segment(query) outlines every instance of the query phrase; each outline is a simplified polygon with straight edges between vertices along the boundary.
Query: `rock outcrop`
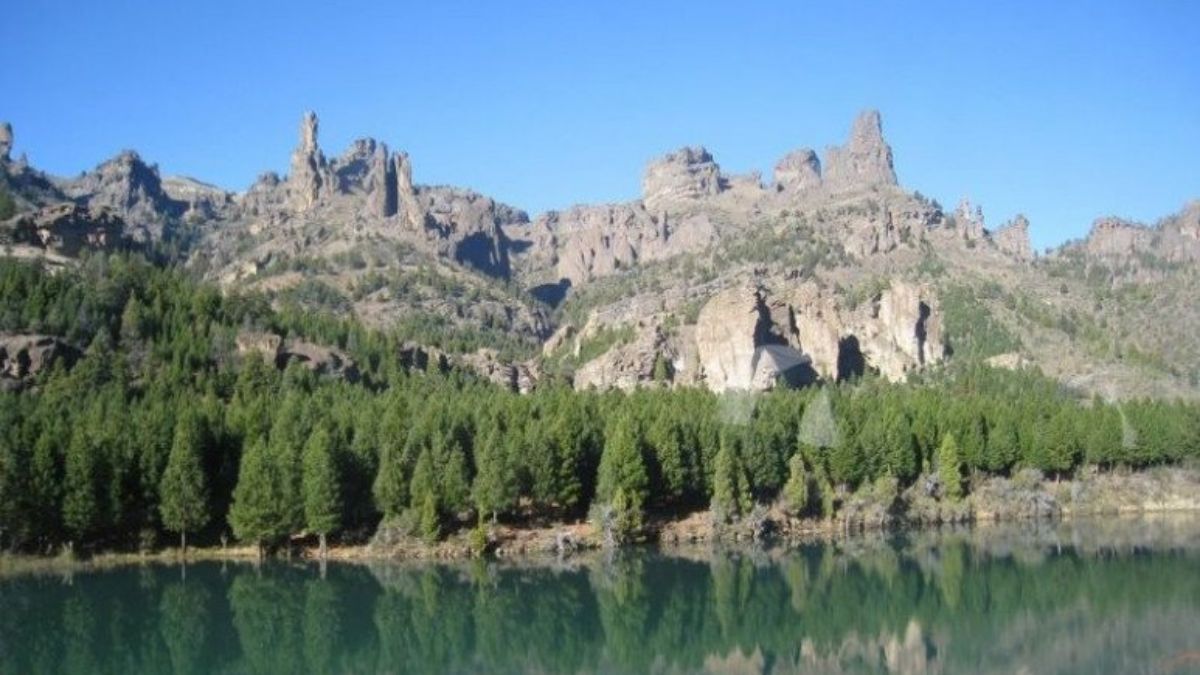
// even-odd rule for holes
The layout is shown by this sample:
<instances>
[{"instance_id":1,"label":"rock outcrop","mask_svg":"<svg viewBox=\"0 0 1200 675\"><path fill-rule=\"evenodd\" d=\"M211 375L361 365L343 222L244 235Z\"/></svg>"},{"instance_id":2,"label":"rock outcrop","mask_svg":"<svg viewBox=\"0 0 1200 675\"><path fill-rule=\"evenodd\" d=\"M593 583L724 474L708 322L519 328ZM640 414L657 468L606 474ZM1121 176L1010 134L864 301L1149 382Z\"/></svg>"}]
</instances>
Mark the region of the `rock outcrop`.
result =
<instances>
[{"instance_id":1,"label":"rock outcrop","mask_svg":"<svg viewBox=\"0 0 1200 675\"><path fill-rule=\"evenodd\" d=\"M414 198L425 232L438 238L440 252L459 262L494 277L507 277L510 269L508 240L502 225L528 223L528 215L524 212L470 190L438 186L419 189Z\"/></svg>"},{"instance_id":2,"label":"rock outcrop","mask_svg":"<svg viewBox=\"0 0 1200 675\"><path fill-rule=\"evenodd\" d=\"M72 203L62 203L17 215L2 225L14 243L27 244L68 256L77 256L83 249L104 250L115 250L124 244L125 223L113 210L101 207L87 207Z\"/></svg>"},{"instance_id":3,"label":"rock outcrop","mask_svg":"<svg viewBox=\"0 0 1200 675\"><path fill-rule=\"evenodd\" d=\"M6 162L10 160L10 155L14 140L13 130L11 124L7 122L0 122L0 161Z\"/></svg>"},{"instance_id":4,"label":"rock outcrop","mask_svg":"<svg viewBox=\"0 0 1200 675\"><path fill-rule=\"evenodd\" d=\"M764 390L773 387L780 378L803 378L810 359L790 348L779 334L773 331L775 327L764 300L764 291L755 285L729 289L718 294L704 304L697 321L694 338L702 379L709 389L719 392L734 390Z\"/></svg>"},{"instance_id":5,"label":"rock outcrop","mask_svg":"<svg viewBox=\"0 0 1200 675\"><path fill-rule=\"evenodd\" d=\"M288 178L289 205L296 211L302 212L312 209L320 200L330 181L329 173L325 158L318 145L318 117L311 111L305 114L301 123L299 144L292 155L290 172Z\"/></svg>"},{"instance_id":6,"label":"rock outcrop","mask_svg":"<svg viewBox=\"0 0 1200 675\"><path fill-rule=\"evenodd\" d=\"M945 357L940 315L932 291L924 286L896 281L858 307L844 307L836 296L810 281L772 295L762 287L738 287L718 293L702 308L696 325L695 340L703 382L714 391L768 389L781 378L793 384L805 384L818 376L833 381L849 379L873 370L893 381L903 380L910 372L940 361Z\"/></svg>"},{"instance_id":7,"label":"rock outcrop","mask_svg":"<svg viewBox=\"0 0 1200 675\"><path fill-rule=\"evenodd\" d=\"M992 234L992 238L999 250L1016 259L1023 262L1033 261L1035 254L1029 236L1029 221L1024 215L1020 214L1003 225Z\"/></svg>"},{"instance_id":8,"label":"rock outcrop","mask_svg":"<svg viewBox=\"0 0 1200 675\"><path fill-rule=\"evenodd\" d=\"M616 389L629 390L651 384L654 380L654 367L659 358L672 362L677 355L664 334L657 326L641 326L636 330L634 339L626 344L617 345L601 356L581 365L575 372L574 385L577 390L596 389Z\"/></svg>"},{"instance_id":9,"label":"rock outcrop","mask_svg":"<svg viewBox=\"0 0 1200 675\"><path fill-rule=\"evenodd\" d=\"M416 192L412 177L412 169L409 157L406 152L396 152L392 159L393 171L396 182L396 190L397 208L402 214L410 229L414 229L422 225L424 215L416 196Z\"/></svg>"},{"instance_id":10,"label":"rock outcrop","mask_svg":"<svg viewBox=\"0 0 1200 675\"><path fill-rule=\"evenodd\" d=\"M397 207L397 188L395 166L391 160L386 144L366 138L355 140L343 155L331 163L330 170L337 177L338 190L341 194L361 196L368 215L384 219L395 214Z\"/></svg>"},{"instance_id":11,"label":"rock outcrop","mask_svg":"<svg viewBox=\"0 0 1200 675\"><path fill-rule=\"evenodd\" d=\"M171 200L185 205L185 216L192 219L212 219L226 216L233 203L233 195L218 187L189 177L169 176L161 180L162 190Z\"/></svg>"},{"instance_id":12,"label":"rock outcrop","mask_svg":"<svg viewBox=\"0 0 1200 675\"><path fill-rule=\"evenodd\" d=\"M813 282L806 282L781 294L772 305L772 315L784 322L783 333L792 346L812 358L813 367L821 377L831 380L846 380L872 369L893 382L905 379L908 373L944 360L945 352L940 310L933 290L923 285L892 281L888 287L854 307L844 306L842 300Z\"/></svg>"},{"instance_id":13,"label":"rock outcrop","mask_svg":"<svg viewBox=\"0 0 1200 675\"><path fill-rule=\"evenodd\" d=\"M1089 234L1082 244L1084 252L1111 265L1130 265L1136 267L1149 258L1176 264L1200 261L1200 201L1189 202L1179 213L1162 219L1153 227L1118 218L1102 218L1095 221Z\"/></svg>"},{"instance_id":14,"label":"rock outcrop","mask_svg":"<svg viewBox=\"0 0 1200 675\"><path fill-rule=\"evenodd\" d=\"M511 230L514 238L527 250L526 256L540 256L535 265L555 268L554 281L565 280L571 284L576 285L629 268L640 262L665 259L678 254L704 248L716 242L716 231L708 217L703 214L673 216L664 211L654 216L640 203L603 206L581 206L543 214L530 226Z\"/></svg>"},{"instance_id":15,"label":"rock outcrop","mask_svg":"<svg viewBox=\"0 0 1200 675\"><path fill-rule=\"evenodd\" d=\"M801 193L818 188L822 185L821 164L816 152L805 147L787 154L775 165L773 177L776 190L792 193Z\"/></svg>"},{"instance_id":16,"label":"rock outcrop","mask_svg":"<svg viewBox=\"0 0 1200 675\"><path fill-rule=\"evenodd\" d=\"M187 204L173 199L164 191L158 168L145 163L135 151L124 151L78 178L62 183L63 192L72 199L93 209L99 207L111 210L120 216L130 228L133 238L142 239L161 237L164 224L169 218L183 215L187 209Z\"/></svg>"},{"instance_id":17,"label":"rock outcrop","mask_svg":"<svg viewBox=\"0 0 1200 675\"><path fill-rule=\"evenodd\" d=\"M869 110L860 114L855 120L847 144L841 147L832 147L827 150L824 168L824 184L836 193L880 186L897 186L897 178L894 170L892 149L883 139L881 117L877 111Z\"/></svg>"},{"instance_id":18,"label":"rock outcrop","mask_svg":"<svg viewBox=\"0 0 1200 675\"><path fill-rule=\"evenodd\" d=\"M265 361L283 369L293 362L319 375L342 379L352 382L359 381L360 373L356 363L349 355L338 349L317 344L302 340L285 340L276 334L265 332L245 331L236 335L236 347L240 355L260 354Z\"/></svg>"},{"instance_id":19,"label":"rock outcrop","mask_svg":"<svg viewBox=\"0 0 1200 675\"><path fill-rule=\"evenodd\" d=\"M972 204L969 198L963 197L960 201L955 211L954 220L958 233L965 242L978 242L986 237L986 224L981 206Z\"/></svg>"},{"instance_id":20,"label":"rock outcrop","mask_svg":"<svg viewBox=\"0 0 1200 675\"><path fill-rule=\"evenodd\" d=\"M286 208L287 200L286 185L276 172L266 172L261 174L246 192L242 195L238 201L244 216L251 218L269 218L273 214Z\"/></svg>"},{"instance_id":21,"label":"rock outcrop","mask_svg":"<svg viewBox=\"0 0 1200 675\"><path fill-rule=\"evenodd\" d=\"M534 360L517 363L508 363L502 360L497 352L491 349L481 349L476 352L459 357L458 362L481 377L509 391L520 393L529 393L541 378L541 368Z\"/></svg>"},{"instance_id":22,"label":"rock outcrop","mask_svg":"<svg viewBox=\"0 0 1200 675\"><path fill-rule=\"evenodd\" d=\"M0 391L10 391L20 389L26 386L40 373L48 369L55 363L61 360L70 366L78 359L80 352L75 348L59 338L53 336L33 334L0 334Z\"/></svg>"},{"instance_id":23,"label":"rock outcrop","mask_svg":"<svg viewBox=\"0 0 1200 675\"><path fill-rule=\"evenodd\" d=\"M647 209L653 213L687 204L702 198L719 194L723 187L719 167L709 152L704 147L685 147L666 155L648 166L643 177L642 186L643 201Z\"/></svg>"},{"instance_id":24,"label":"rock outcrop","mask_svg":"<svg viewBox=\"0 0 1200 675\"><path fill-rule=\"evenodd\" d=\"M351 382L359 381L360 373L356 363L350 356L341 350L300 340L293 340L285 343L279 354L278 363L282 368L293 362L319 375L342 379Z\"/></svg>"}]
</instances>

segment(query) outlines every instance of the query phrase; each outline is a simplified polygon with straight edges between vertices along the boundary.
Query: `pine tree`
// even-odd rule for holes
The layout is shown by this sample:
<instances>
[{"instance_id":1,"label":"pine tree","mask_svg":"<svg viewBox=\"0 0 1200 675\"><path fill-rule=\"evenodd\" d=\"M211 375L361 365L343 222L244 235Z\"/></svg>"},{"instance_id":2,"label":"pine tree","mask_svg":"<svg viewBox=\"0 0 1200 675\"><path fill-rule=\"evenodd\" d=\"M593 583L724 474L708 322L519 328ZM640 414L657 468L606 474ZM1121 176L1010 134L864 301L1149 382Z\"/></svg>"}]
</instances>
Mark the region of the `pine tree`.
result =
<instances>
[{"instance_id":1,"label":"pine tree","mask_svg":"<svg viewBox=\"0 0 1200 675\"><path fill-rule=\"evenodd\" d=\"M624 490L626 498L633 503L644 504L648 496L649 481L642 450L642 443L637 423L627 414L622 414L615 423L611 433L607 435L599 469L597 489L597 495L601 502L611 501L618 488Z\"/></svg>"},{"instance_id":2,"label":"pine tree","mask_svg":"<svg viewBox=\"0 0 1200 675\"><path fill-rule=\"evenodd\" d=\"M69 532L78 540L84 540L97 531L102 521L100 489L100 463L97 450L88 442L88 431L81 426L72 435L67 450L64 475L63 522Z\"/></svg>"},{"instance_id":3,"label":"pine tree","mask_svg":"<svg viewBox=\"0 0 1200 675\"><path fill-rule=\"evenodd\" d=\"M516 480L504 445L501 440L500 428L496 423L492 423L483 437L482 441L476 444L476 473L472 491L472 498L481 518L485 515L490 515L494 521L498 513L503 512L510 508L516 499Z\"/></svg>"},{"instance_id":4,"label":"pine tree","mask_svg":"<svg viewBox=\"0 0 1200 675\"><path fill-rule=\"evenodd\" d=\"M961 462L957 442L952 434L946 434L939 448L937 456L937 464L938 476L945 496L955 502L963 496L963 490L961 472Z\"/></svg>"},{"instance_id":5,"label":"pine tree","mask_svg":"<svg viewBox=\"0 0 1200 675\"><path fill-rule=\"evenodd\" d=\"M1020 435L1016 413L1008 406L997 408L994 414L994 420L986 439L984 469L993 472L1001 472L1009 470L1020 458L1021 446Z\"/></svg>"},{"instance_id":6,"label":"pine tree","mask_svg":"<svg viewBox=\"0 0 1200 675\"><path fill-rule=\"evenodd\" d=\"M731 431L722 434L720 448L715 459L714 478L712 498L712 508L721 520L735 519L749 512L753 504L748 476L741 460L737 442Z\"/></svg>"},{"instance_id":7,"label":"pine tree","mask_svg":"<svg viewBox=\"0 0 1200 675\"><path fill-rule=\"evenodd\" d=\"M410 479L405 469L403 458L403 448L396 442L384 441L381 451L379 466L372 488L375 506L386 517L394 517L402 513L409 503L409 495L408 486Z\"/></svg>"},{"instance_id":8,"label":"pine tree","mask_svg":"<svg viewBox=\"0 0 1200 675\"><path fill-rule=\"evenodd\" d=\"M187 555L187 533L199 530L207 524L211 517L208 482L202 463L203 440L199 422L194 414L185 414L177 423L168 461L159 485L160 511L164 528L180 535L181 554Z\"/></svg>"},{"instance_id":9,"label":"pine tree","mask_svg":"<svg viewBox=\"0 0 1200 675\"><path fill-rule=\"evenodd\" d=\"M305 446L303 460L303 484L305 521L307 529L318 534L321 559L327 558L327 536L341 527L342 515L341 494L337 463L329 432L322 426L314 432Z\"/></svg>"},{"instance_id":10,"label":"pine tree","mask_svg":"<svg viewBox=\"0 0 1200 675\"><path fill-rule=\"evenodd\" d=\"M422 502L419 525L422 536L428 544L435 544L441 537L441 520L437 497L433 491L425 491Z\"/></svg>"},{"instance_id":11,"label":"pine tree","mask_svg":"<svg viewBox=\"0 0 1200 675\"><path fill-rule=\"evenodd\" d=\"M251 443L244 453L241 462L238 482L233 495L233 502L229 515L229 521L236 537L242 540L256 542L261 554L266 546L282 540L292 532L290 508L285 502L288 488L284 485L285 478L274 462L266 441L259 439Z\"/></svg>"},{"instance_id":12,"label":"pine tree","mask_svg":"<svg viewBox=\"0 0 1200 675\"><path fill-rule=\"evenodd\" d=\"M636 421L626 412L619 415L606 439L598 473L597 496L599 503L612 509L615 529L613 533L616 539L623 540L636 536L641 528L644 507L648 497L649 480L642 449L642 442Z\"/></svg>"},{"instance_id":13,"label":"pine tree","mask_svg":"<svg viewBox=\"0 0 1200 675\"><path fill-rule=\"evenodd\" d=\"M804 457L801 452L797 451L788 462L789 472L789 477L783 488L783 497L786 508L792 515L801 515L807 507L809 497L808 474L805 467Z\"/></svg>"}]
</instances>

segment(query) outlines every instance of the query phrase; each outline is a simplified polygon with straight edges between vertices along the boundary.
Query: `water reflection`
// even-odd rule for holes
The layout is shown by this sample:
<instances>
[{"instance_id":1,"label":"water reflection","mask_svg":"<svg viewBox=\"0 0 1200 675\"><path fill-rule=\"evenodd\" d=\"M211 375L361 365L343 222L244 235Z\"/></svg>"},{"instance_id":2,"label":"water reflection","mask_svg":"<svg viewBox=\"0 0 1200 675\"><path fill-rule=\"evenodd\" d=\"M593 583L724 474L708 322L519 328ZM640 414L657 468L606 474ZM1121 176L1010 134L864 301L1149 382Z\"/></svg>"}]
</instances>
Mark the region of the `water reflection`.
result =
<instances>
[{"instance_id":1,"label":"water reflection","mask_svg":"<svg viewBox=\"0 0 1200 675\"><path fill-rule=\"evenodd\" d=\"M586 672L713 673L1195 672L1200 645L1200 522L1178 518L1034 527L959 529L780 551L714 553L706 549L582 561L554 566L465 564L457 566L331 565L323 578L316 566L192 564L184 577L178 568L148 566L62 577L30 576L0 581L0 673L163 673Z\"/></svg>"}]
</instances>

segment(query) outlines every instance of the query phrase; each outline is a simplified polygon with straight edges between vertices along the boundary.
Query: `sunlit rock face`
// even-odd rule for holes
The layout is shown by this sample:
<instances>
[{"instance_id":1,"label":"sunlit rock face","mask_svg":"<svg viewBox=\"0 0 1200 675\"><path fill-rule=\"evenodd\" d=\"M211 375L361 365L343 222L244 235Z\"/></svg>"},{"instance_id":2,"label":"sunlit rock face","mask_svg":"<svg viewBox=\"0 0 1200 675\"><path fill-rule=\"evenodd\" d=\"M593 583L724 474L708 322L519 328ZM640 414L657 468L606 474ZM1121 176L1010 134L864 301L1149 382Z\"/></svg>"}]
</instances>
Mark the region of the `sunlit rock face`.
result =
<instances>
[{"instance_id":1,"label":"sunlit rock face","mask_svg":"<svg viewBox=\"0 0 1200 675\"><path fill-rule=\"evenodd\" d=\"M881 117L877 110L869 110L860 114L854 122L849 139L844 146L828 148L824 169L824 183L831 191L842 192L878 186L897 186L897 179L894 168L892 150L883 137Z\"/></svg>"}]
</instances>

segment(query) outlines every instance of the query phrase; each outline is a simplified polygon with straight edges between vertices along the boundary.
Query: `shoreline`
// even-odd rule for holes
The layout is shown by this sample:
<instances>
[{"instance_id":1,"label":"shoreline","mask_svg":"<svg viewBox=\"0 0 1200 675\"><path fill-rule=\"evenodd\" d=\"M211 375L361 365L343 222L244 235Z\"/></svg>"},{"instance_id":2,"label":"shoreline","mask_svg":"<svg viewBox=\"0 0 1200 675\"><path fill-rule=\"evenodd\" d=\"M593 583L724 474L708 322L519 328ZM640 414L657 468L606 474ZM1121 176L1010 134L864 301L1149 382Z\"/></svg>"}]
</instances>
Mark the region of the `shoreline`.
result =
<instances>
[{"instance_id":1,"label":"shoreline","mask_svg":"<svg viewBox=\"0 0 1200 675\"><path fill-rule=\"evenodd\" d=\"M817 543L834 543L894 534L931 532L948 526L981 529L998 524L1023 527L1038 522L1071 523L1099 517L1129 518L1200 515L1200 470L1181 467L1160 467L1124 473L1088 473L1070 480L1052 481L1019 475L1009 478L981 477L972 493L959 502L946 503L928 499L913 486L903 493L872 502L878 488L870 486L841 497L841 510L831 519L790 517L777 506L763 506L750 518L727 524L714 524L709 511L696 511L676 517L650 517L642 542L620 546L618 550L655 550L663 552L703 549L759 549L767 547L791 548ZM388 545L372 542L329 547L326 562L369 564L395 562L445 562L482 558L498 562L554 562L604 551L593 526L588 521L524 528L505 524L489 527L488 550L482 557L472 551L469 527L432 546L412 537L402 537ZM79 573L132 565L204 562L261 562L254 545L189 547L185 560L174 546L147 552L103 551L87 557L0 553L0 578L28 574ZM273 559L320 564L318 547L306 544L292 546Z\"/></svg>"}]
</instances>

